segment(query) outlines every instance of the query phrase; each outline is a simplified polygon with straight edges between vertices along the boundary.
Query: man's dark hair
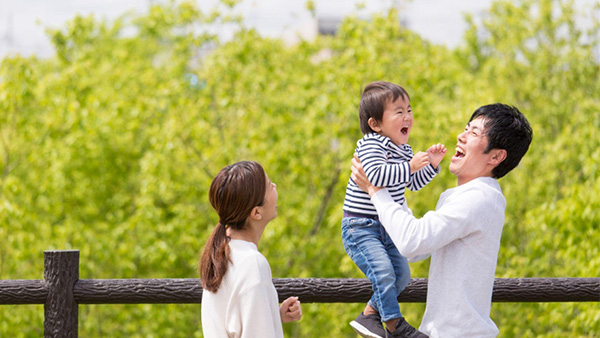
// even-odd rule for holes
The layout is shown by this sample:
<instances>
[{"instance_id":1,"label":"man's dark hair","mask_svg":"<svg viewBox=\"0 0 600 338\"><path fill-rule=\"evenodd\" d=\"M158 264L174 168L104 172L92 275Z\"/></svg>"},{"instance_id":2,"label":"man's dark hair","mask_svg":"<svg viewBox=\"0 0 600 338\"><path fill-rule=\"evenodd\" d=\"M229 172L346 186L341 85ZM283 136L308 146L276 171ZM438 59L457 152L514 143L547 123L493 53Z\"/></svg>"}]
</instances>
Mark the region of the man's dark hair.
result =
<instances>
[{"instance_id":1,"label":"man's dark hair","mask_svg":"<svg viewBox=\"0 0 600 338\"><path fill-rule=\"evenodd\" d=\"M372 133L374 132L368 124L368 120L372 118L379 122L382 120L385 107L387 102L394 102L400 95L405 100L410 100L409 96L405 89L398 85L389 82L381 81L375 81L366 86L361 97L359 109L359 116L361 132L364 134Z\"/></svg>"},{"instance_id":2,"label":"man's dark hair","mask_svg":"<svg viewBox=\"0 0 600 338\"><path fill-rule=\"evenodd\" d=\"M472 115L469 122L479 117L483 117L484 121L485 134L488 140L488 145L484 153L487 153L493 149L503 149L507 151L506 159L492 170L492 175L496 178L500 178L504 176L518 165L521 159L528 150L533 137L533 131L526 117L515 107L499 103L479 107Z\"/></svg>"}]
</instances>

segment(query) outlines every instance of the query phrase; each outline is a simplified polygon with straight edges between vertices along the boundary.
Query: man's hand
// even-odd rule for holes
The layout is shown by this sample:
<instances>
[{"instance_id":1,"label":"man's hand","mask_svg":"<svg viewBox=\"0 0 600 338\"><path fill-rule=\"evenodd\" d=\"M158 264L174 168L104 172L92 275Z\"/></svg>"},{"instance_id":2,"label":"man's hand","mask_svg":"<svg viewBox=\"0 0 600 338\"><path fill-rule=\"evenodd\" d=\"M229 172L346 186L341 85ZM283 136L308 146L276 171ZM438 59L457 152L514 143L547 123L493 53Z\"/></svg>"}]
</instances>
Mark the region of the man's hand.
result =
<instances>
[{"instance_id":1,"label":"man's hand","mask_svg":"<svg viewBox=\"0 0 600 338\"><path fill-rule=\"evenodd\" d=\"M438 143L438 144L433 145L427 149L427 153L429 161L433 167L437 169L440 163L444 157L447 151L447 150L443 144Z\"/></svg>"},{"instance_id":2,"label":"man's hand","mask_svg":"<svg viewBox=\"0 0 600 338\"><path fill-rule=\"evenodd\" d=\"M297 297L290 297L284 300L279 309L282 323L285 323L295 321L299 321L302 316L301 304Z\"/></svg>"},{"instance_id":3,"label":"man's hand","mask_svg":"<svg viewBox=\"0 0 600 338\"><path fill-rule=\"evenodd\" d=\"M414 155L414 157L409 161L410 169L410 173L412 174L418 171L430 163L429 156L429 154L425 152L419 152Z\"/></svg>"},{"instance_id":4,"label":"man's hand","mask_svg":"<svg viewBox=\"0 0 600 338\"><path fill-rule=\"evenodd\" d=\"M351 178L362 190L366 192L371 196L372 196L379 190L383 189L383 187L376 187L369 181L363 168L360 160L356 154L352 160L352 165L351 169L352 171Z\"/></svg>"}]
</instances>

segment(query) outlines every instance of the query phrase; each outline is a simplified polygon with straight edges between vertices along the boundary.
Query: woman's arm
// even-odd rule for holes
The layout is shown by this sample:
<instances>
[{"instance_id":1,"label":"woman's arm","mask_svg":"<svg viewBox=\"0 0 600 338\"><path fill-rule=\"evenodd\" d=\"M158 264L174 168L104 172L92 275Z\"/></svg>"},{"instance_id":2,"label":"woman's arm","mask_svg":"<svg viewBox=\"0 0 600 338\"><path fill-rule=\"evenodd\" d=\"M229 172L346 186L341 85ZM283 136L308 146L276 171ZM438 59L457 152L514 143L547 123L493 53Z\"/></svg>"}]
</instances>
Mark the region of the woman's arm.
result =
<instances>
[{"instance_id":1,"label":"woman's arm","mask_svg":"<svg viewBox=\"0 0 600 338\"><path fill-rule=\"evenodd\" d=\"M272 297L270 288L264 284L257 284L243 291L237 300L239 311L232 311L231 316L232 319L239 313L241 324L241 332L240 338L247 338L262 337L269 338L275 338L280 336L281 324L274 321L281 322L279 310L272 308L278 304L271 303L276 301ZM231 328L227 330L231 333Z\"/></svg>"}]
</instances>

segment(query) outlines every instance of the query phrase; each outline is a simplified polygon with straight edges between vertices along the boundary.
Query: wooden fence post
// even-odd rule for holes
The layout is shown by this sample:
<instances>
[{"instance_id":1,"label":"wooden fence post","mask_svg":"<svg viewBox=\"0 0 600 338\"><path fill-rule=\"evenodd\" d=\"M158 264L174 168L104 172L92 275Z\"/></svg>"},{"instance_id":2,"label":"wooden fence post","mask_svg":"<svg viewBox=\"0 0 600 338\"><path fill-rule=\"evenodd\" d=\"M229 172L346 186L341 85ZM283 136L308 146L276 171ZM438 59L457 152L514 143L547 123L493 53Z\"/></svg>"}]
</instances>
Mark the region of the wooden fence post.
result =
<instances>
[{"instance_id":1,"label":"wooden fence post","mask_svg":"<svg viewBox=\"0 0 600 338\"><path fill-rule=\"evenodd\" d=\"M73 291L75 284L79 278L79 251L44 251L44 277L48 287L48 295L44 307L44 338L78 338L78 305L75 299Z\"/></svg>"}]
</instances>

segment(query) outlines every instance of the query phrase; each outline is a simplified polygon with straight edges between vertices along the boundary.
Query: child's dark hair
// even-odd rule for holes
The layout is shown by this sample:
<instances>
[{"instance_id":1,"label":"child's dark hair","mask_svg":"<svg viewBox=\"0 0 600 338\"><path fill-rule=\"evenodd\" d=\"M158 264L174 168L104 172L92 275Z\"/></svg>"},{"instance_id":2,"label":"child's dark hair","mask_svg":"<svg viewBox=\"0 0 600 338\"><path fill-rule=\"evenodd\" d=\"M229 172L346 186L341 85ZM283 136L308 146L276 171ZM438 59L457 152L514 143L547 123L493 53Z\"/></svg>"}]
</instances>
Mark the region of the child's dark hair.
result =
<instances>
[{"instance_id":1,"label":"child's dark hair","mask_svg":"<svg viewBox=\"0 0 600 338\"><path fill-rule=\"evenodd\" d=\"M209 200L219 217L219 221L209 238L203 251L199 265L203 288L211 292L217 292L227 271L230 260L229 238L226 231L227 227L237 230L245 228L247 219L254 207L263 205L266 191L266 176L263 168L259 163L252 161L242 161L225 167L214 178L209 189Z\"/></svg>"},{"instance_id":2,"label":"child's dark hair","mask_svg":"<svg viewBox=\"0 0 600 338\"><path fill-rule=\"evenodd\" d=\"M398 97L402 97L403 100L411 100L405 89L398 85L389 82L381 81L377 81L371 83L366 86L362 94L359 109L359 116L361 132L364 134L372 133L374 132L369 125L368 120L372 118L379 122L382 120L385 107L387 102L394 102Z\"/></svg>"},{"instance_id":3,"label":"child's dark hair","mask_svg":"<svg viewBox=\"0 0 600 338\"><path fill-rule=\"evenodd\" d=\"M483 117L484 121L485 134L488 140L488 145L485 151L486 154L493 149L503 149L507 151L506 159L492 170L492 175L496 178L500 178L504 176L518 165L521 159L528 150L533 137L533 131L526 117L515 107L499 103L479 107L472 115L469 122L479 117Z\"/></svg>"}]
</instances>

